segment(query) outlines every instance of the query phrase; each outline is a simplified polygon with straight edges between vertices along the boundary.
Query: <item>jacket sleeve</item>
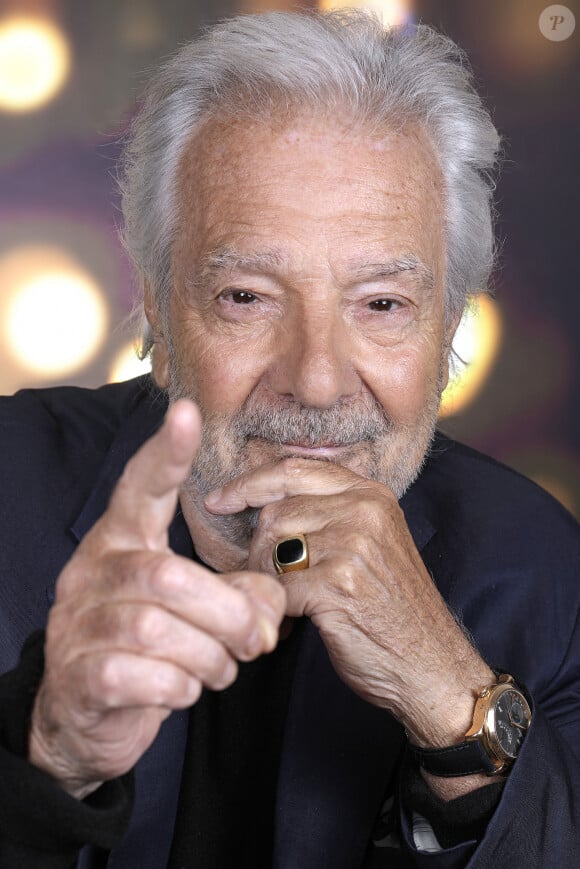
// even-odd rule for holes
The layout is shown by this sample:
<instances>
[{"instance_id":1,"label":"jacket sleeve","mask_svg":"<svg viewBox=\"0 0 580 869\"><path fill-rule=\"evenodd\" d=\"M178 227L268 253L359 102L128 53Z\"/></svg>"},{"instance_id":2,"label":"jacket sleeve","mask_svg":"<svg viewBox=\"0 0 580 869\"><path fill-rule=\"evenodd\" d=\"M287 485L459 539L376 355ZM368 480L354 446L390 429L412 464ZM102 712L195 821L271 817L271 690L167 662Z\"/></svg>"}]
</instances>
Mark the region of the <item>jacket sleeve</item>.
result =
<instances>
[{"instance_id":1,"label":"jacket sleeve","mask_svg":"<svg viewBox=\"0 0 580 869\"><path fill-rule=\"evenodd\" d=\"M533 721L517 761L511 771L499 802L480 841L473 839L430 853L416 848L409 812L403 811L402 828L405 844L413 858L414 865L423 869L486 869L511 869L525 861L526 869L573 869L577 866L580 849L580 811L578 791L580 786L580 764L569 743L539 707L535 707Z\"/></svg>"},{"instance_id":2,"label":"jacket sleeve","mask_svg":"<svg viewBox=\"0 0 580 869\"><path fill-rule=\"evenodd\" d=\"M536 628L543 619L544 637L539 641L539 632L531 629L531 619L520 619L530 636L526 644L521 640L523 631L514 627L511 633L524 650L518 663L523 667L526 659L530 659L535 641L534 659L523 679L519 677L522 670L513 669L516 680L526 685L532 700L532 722L519 755L508 776L496 809L492 814L482 835L433 853L421 852L413 838L411 812L402 809L401 818L404 841L415 866L426 869L507 869L524 865L528 869L576 869L580 852L580 613L572 595L566 595L568 606L542 606L535 600L530 603L539 610ZM534 681L533 669L540 670L543 659L552 659L551 671ZM558 663L553 650L557 647L565 650ZM566 619L553 616L559 610L566 613ZM564 625L572 625L571 633L563 630ZM580 561L574 572L578 581Z\"/></svg>"},{"instance_id":3,"label":"jacket sleeve","mask_svg":"<svg viewBox=\"0 0 580 869\"><path fill-rule=\"evenodd\" d=\"M27 761L27 743L30 717L36 691L42 675L44 637L42 632L36 632L25 644L19 666L0 678L0 869L67 869L75 865L78 852L86 843L108 851L120 840L129 822L133 798L132 775L105 784L84 801L78 801L65 792L51 777Z\"/></svg>"},{"instance_id":4,"label":"jacket sleeve","mask_svg":"<svg viewBox=\"0 0 580 869\"><path fill-rule=\"evenodd\" d=\"M439 474L433 482L432 498L443 489L445 497L433 502L442 517L437 532L424 552L426 563L451 610L465 628L479 652L495 671L509 673L528 691L532 705L532 723L497 804L482 833L430 854L418 849L412 833L412 811L402 809L400 817L407 854L415 867L435 869L576 869L580 847L580 534L577 522L538 487L499 466L458 450L453 475L450 456L446 473L452 481L448 485Z\"/></svg>"}]
</instances>

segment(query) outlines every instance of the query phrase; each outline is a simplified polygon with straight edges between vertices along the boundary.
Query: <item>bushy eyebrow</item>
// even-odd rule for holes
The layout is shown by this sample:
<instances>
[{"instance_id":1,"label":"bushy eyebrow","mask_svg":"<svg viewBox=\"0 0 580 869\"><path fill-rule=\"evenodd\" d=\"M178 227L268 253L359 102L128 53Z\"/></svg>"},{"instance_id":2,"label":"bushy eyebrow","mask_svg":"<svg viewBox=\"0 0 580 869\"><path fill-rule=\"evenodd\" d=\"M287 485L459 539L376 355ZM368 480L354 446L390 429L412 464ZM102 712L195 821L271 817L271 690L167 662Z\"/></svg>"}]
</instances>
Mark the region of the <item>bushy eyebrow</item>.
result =
<instances>
[{"instance_id":1,"label":"bushy eyebrow","mask_svg":"<svg viewBox=\"0 0 580 869\"><path fill-rule=\"evenodd\" d=\"M410 255L401 258L397 258L384 262L354 261L349 264L348 274L355 282L359 282L395 276L402 273L409 272L417 274L427 287L432 288L434 281L433 271L415 256Z\"/></svg>"},{"instance_id":2,"label":"bushy eyebrow","mask_svg":"<svg viewBox=\"0 0 580 869\"><path fill-rule=\"evenodd\" d=\"M275 248L249 254L243 254L230 247L213 250L207 253L196 264L195 272L187 280L188 287L200 289L222 272L242 271L255 274L275 274L288 266L288 258ZM426 290L431 290L434 285L433 271L413 254L383 262L376 262L358 259L350 261L347 266L350 284L390 277L409 272L417 275Z\"/></svg>"},{"instance_id":3,"label":"bushy eyebrow","mask_svg":"<svg viewBox=\"0 0 580 869\"><path fill-rule=\"evenodd\" d=\"M274 274L286 265L287 259L277 250L267 250L247 255L239 252L232 248L223 248L208 252L197 262L194 273L188 278L187 285L193 288L202 288L210 280L222 272L243 271L251 273Z\"/></svg>"}]
</instances>

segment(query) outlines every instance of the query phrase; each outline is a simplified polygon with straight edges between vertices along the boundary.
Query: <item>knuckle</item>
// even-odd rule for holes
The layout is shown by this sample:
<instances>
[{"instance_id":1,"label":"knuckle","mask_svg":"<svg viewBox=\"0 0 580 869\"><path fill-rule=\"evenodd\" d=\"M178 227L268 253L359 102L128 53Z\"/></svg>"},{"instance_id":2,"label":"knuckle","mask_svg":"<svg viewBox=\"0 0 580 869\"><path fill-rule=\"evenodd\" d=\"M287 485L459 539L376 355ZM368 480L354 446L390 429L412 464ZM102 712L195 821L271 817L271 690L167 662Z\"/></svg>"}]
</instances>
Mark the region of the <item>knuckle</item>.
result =
<instances>
[{"instance_id":1,"label":"knuckle","mask_svg":"<svg viewBox=\"0 0 580 869\"><path fill-rule=\"evenodd\" d=\"M175 557L170 555L160 554L153 557L150 561L147 567L149 578L149 588L162 597L165 597L179 590L183 584L182 572Z\"/></svg>"},{"instance_id":2,"label":"knuckle","mask_svg":"<svg viewBox=\"0 0 580 869\"><path fill-rule=\"evenodd\" d=\"M137 609L133 616L131 628L132 638L138 647L145 649L160 642L164 637L165 633L164 626L164 616L159 610L154 607L144 606Z\"/></svg>"},{"instance_id":3,"label":"knuckle","mask_svg":"<svg viewBox=\"0 0 580 869\"><path fill-rule=\"evenodd\" d=\"M286 458L282 460L281 464L284 471L290 477L300 474L304 468L304 460L296 458L296 456L286 456Z\"/></svg>"},{"instance_id":4,"label":"knuckle","mask_svg":"<svg viewBox=\"0 0 580 869\"><path fill-rule=\"evenodd\" d=\"M363 553L368 549L369 543L369 536L367 528L362 529L357 525L349 529L343 537L342 542L346 556L354 557Z\"/></svg>"},{"instance_id":5,"label":"knuckle","mask_svg":"<svg viewBox=\"0 0 580 869\"><path fill-rule=\"evenodd\" d=\"M276 522L279 512L279 506L277 502L271 502L262 507L261 510L259 520L259 524L262 530L266 532L270 531Z\"/></svg>"},{"instance_id":6,"label":"knuckle","mask_svg":"<svg viewBox=\"0 0 580 869\"><path fill-rule=\"evenodd\" d=\"M81 553L75 553L63 569L57 580L55 588L55 602L59 602L78 595L83 591L86 586L86 579L96 572L96 566L93 561L85 556Z\"/></svg>"},{"instance_id":7,"label":"knuckle","mask_svg":"<svg viewBox=\"0 0 580 869\"><path fill-rule=\"evenodd\" d=\"M109 706L117 706L122 688L123 682L121 670L117 658L111 654L102 656L95 664L90 682L91 693L103 703Z\"/></svg>"},{"instance_id":8,"label":"knuckle","mask_svg":"<svg viewBox=\"0 0 580 869\"><path fill-rule=\"evenodd\" d=\"M294 457L287 457L282 460L281 465L284 475L291 479L299 477L304 474L304 460Z\"/></svg>"},{"instance_id":9,"label":"knuckle","mask_svg":"<svg viewBox=\"0 0 580 869\"><path fill-rule=\"evenodd\" d=\"M356 510L361 522L365 527L375 529L380 531L384 530L385 522L385 507L383 503L374 497L359 500L356 506Z\"/></svg>"},{"instance_id":10,"label":"knuckle","mask_svg":"<svg viewBox=\"0 0 580 869\"><path fill-rule=\"evenodd\" d=\"M357 598L359 589L361 572L364 568L364 564L362 558L356 553L350 552L337 561L333 572L335 592L342 598L349 600Z\"/></svg>"}]
</instances>

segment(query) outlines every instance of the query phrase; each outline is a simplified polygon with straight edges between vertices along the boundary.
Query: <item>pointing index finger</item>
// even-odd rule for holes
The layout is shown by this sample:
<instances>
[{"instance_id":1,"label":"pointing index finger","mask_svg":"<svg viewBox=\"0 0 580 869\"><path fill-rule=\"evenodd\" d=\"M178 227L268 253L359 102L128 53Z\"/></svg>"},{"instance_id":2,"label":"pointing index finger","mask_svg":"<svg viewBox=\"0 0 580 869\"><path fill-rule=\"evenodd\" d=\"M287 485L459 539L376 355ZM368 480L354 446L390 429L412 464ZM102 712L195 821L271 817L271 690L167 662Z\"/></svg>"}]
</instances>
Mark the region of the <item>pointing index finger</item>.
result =
<instances>
[{"instance_id":1,"label":"pointing index finger","mask_svg":"<svg viewBox=\"0 0 580 869\"><path fill-rule=\"evenodd\" d=\"M171 406L160 429L148 440L128 462L115 488L108 508L94 532L103 533L120 548L134 548L165 549L167 545L167 529L173 518L180 486L189 475L193 459L199 446L201 434L201 422L199 412L195 405L187 399L181 399Z\"/></svg>"}]
</instances>

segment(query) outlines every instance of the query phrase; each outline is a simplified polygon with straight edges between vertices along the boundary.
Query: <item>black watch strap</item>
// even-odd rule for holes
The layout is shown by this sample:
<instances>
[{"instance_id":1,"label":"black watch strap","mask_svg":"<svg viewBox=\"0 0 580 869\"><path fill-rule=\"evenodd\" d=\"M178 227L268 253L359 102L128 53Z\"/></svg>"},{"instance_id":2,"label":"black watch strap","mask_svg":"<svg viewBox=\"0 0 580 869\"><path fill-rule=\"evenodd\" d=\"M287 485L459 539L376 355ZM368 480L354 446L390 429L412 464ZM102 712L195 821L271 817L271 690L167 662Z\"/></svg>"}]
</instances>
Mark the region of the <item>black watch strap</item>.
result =
<instances>
[{"instance_id":1,"label":"black watch strap","mask_svg":"<svg viewBox=\"0 0 580 869\"><path fill-rule=\"evenodd\" d=\"M410 752L420 766L433 775L444 777L452 777L479 774L491 775L497 771L497 767L493 762L479 741L475 739L445 748L425 749L409 745Z\"/></svg>"}]
</instances>

